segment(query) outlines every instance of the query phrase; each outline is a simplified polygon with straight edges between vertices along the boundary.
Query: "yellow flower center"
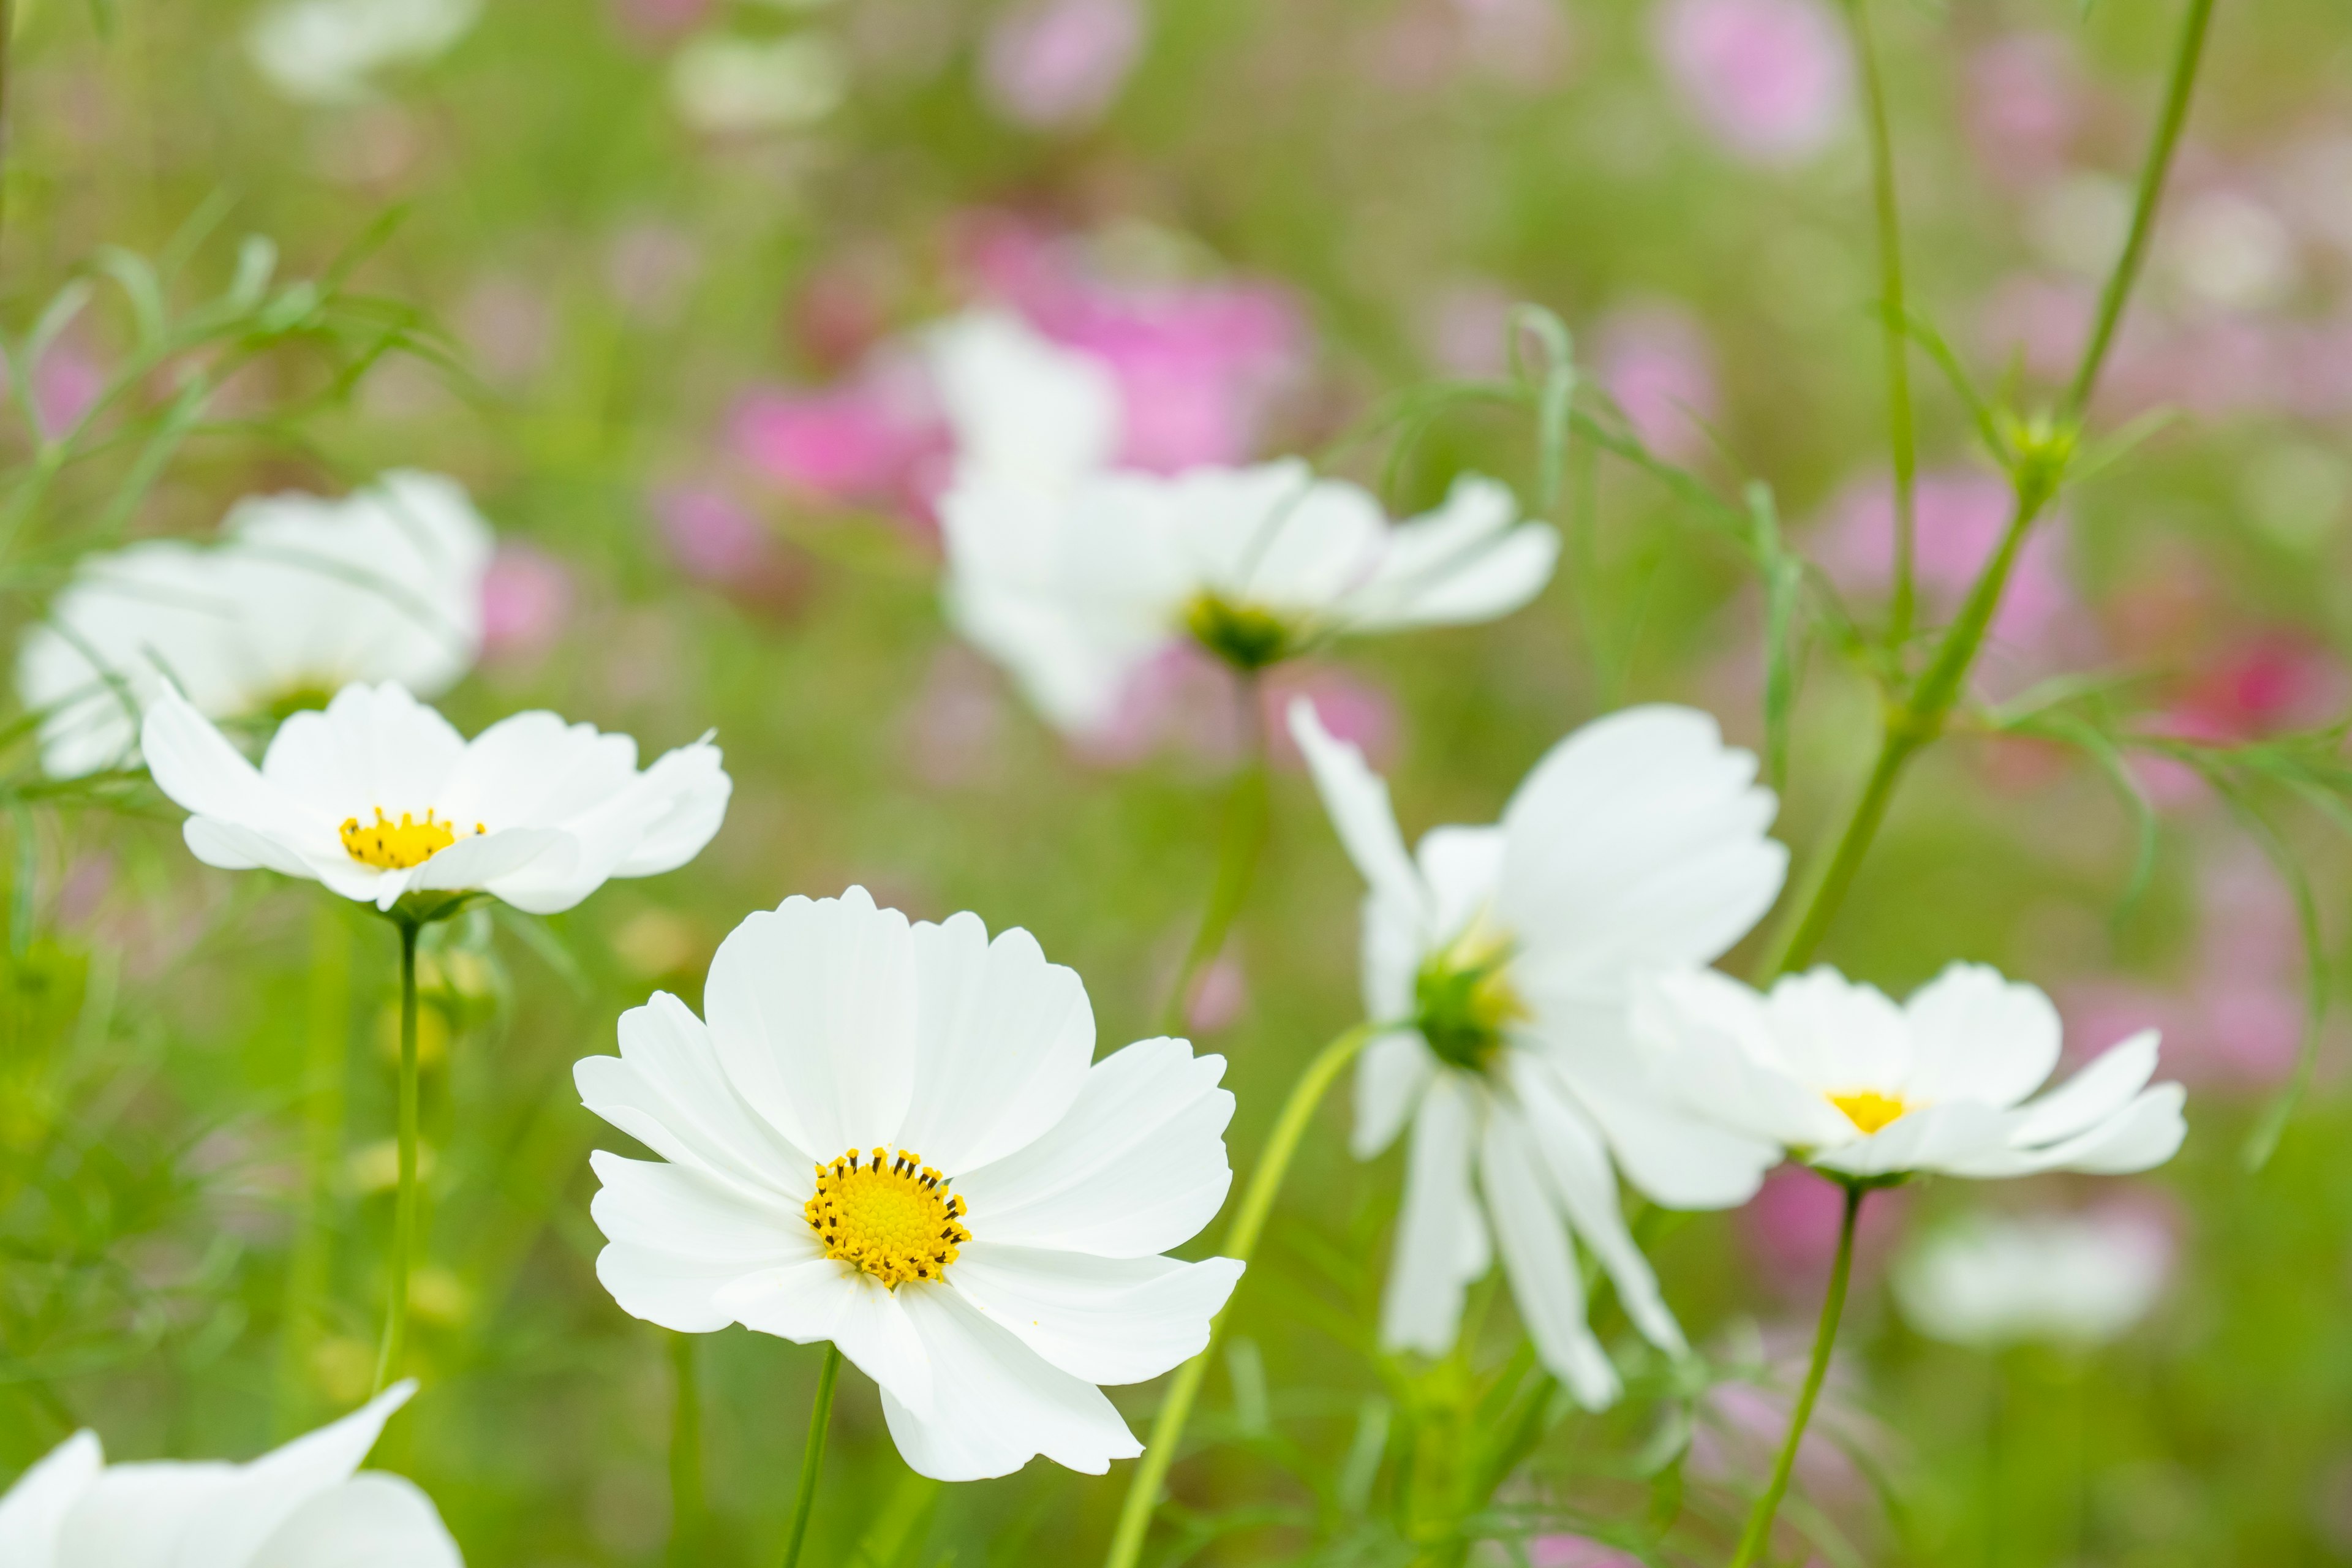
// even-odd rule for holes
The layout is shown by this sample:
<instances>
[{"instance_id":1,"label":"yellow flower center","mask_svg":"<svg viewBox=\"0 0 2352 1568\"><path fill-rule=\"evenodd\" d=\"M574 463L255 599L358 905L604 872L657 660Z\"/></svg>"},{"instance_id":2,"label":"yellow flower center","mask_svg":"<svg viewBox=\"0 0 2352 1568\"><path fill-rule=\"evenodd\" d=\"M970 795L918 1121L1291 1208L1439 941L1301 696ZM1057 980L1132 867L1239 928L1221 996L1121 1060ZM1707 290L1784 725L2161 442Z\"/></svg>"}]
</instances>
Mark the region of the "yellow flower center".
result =
<instances>
[{"instance_id":1,"label":"yellow flower center","mask_svg":"<svg viewBox=\"0 0 2352 1568\"><path fill-rule=\"evenodd\" d=\"M818 1165L816 1192L804 1206L804 1218L822 1241L826 1256L848 1262L893 1289L910 1279L939 1280L971 1236L959 1222L967 1211L962 1197L947 1192L947 1180L936 1170L922 1165L919 1155L901 1150L885 1164L887 1150L877 1147L866 1163L854 1148L828 1165Z\"/></svg>"},{"instance_id":2,"label":"yellow flower center","mask_svg":"<svg viewBox=\"0 0 2352 1568\"><path fill-rule=\"evenodd\" d=\"M1827 1098L1864 1135L1874 1134L1915 1109L1899 1096L1890 1096L1875 1090L1859 1090L1840 1094L1831 1094Z\"/></svg>"},{"instance_id":3,"label":"yellow flower center","mask_svg":"<svg viewBox=\"0 0 2352 1568\"><path fill-rule=\"evenodd\" d=\"M386 869L405 869L420 865L462 836L455 824L436 819L431 809L421 823L405 811L394 825L381 806L374 808L374 823L365 826L355 816L346 819L339 832L347 853L357 861ZM488 831L478 821L471 830L474 837Z\"/></svg>"}]
</instances>

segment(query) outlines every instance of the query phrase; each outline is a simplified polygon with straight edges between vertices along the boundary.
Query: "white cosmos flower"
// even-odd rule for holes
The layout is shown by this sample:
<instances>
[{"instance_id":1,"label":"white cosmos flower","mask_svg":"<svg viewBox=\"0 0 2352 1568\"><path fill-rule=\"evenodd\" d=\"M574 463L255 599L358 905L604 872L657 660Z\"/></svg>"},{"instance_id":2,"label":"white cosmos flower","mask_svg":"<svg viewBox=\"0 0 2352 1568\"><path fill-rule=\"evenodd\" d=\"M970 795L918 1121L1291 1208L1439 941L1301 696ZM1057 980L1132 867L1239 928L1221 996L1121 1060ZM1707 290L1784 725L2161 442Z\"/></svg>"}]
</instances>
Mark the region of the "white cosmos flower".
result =
<instances>
[{"instance_id":1,"label":"white cosmos flower","mask_svg":"<svg viewBox=\"0 0 2352 1568\"><path fill-rule=\"evenodd\" d=\"M247 46L256 67L286 98L303 102L333 103L363 100L373 91L373 77L388 68L425 62L445 52L472 28L481 10L481 0L284 0L261 11L247 33Z\"/></svg>"},{"instance_id":2,"label":"white cosmos flower","mask_svg":"<svg viewBox=\"0 0 2352 1568\"><path fill-rule=\"evenodd\" d=\"M2146 1170L2170 1159L2185 1134L2179 1084L2148 1085L2158 1062L2158 1033L2145 1030L2107 1050L2060 1088L2028 1102L2059 1062L2061 1019L2044 994L1979 964L1955 963L1902 1005L1826 967L1783 978L1764 994L1712 971L1658 977L1636 1009L1660 1087L1694 1113L1748 1136L1769 1140L1817 1168L1845 1178L1872 1179L1925 1173L1993 1179L2056 1170L2115 1174Z\"/></svg>"},{"instance_id":3,"label":"white cosmos flower","mask_svg":"<svg viewBox=\"0 0 2352 1568\"><path fill-rule=\"evenodd\" d=\"M184 828L188 847L205 863L229 869L266 868L321 882L333 891L388 911L406 892L482 890L528 912L551 913L574 907L608 879L650 876L685 865L718 831L732 785L707 739L671 752L640 772L635 741L539 710L511 715L467 742L446 719L394 683L347 686L323 710L294 713L275 733L258 770L179 694L166 687L147 711L142 742L155 784L192 814Z\"/></svg>"},{"instance_id":4,"label":"white cosmos flower","mask_svg":"<svg viewBox=\"0 0 2352 1568\"><path fill-rule=\"evenodd\" d=\"M1129 680L1157 653L1189 637L1239 668L1259 669L1337 637L1493 619L1526 605L1550 577L1559 541L1549 526L1523 522L1508 488L1475 476L1462 477L1436 511L1394 525L1373 496L1351 482L1318 477L1297 459L1237 468L1204 467L1171 477L1101 467L1118 435L1116 399L1066 360L1015 353L1003 332L968 333L941 354L943 399L968 452L940 505L950 615L964 635L1008 668L1047 719L1066 731L1085 732L1108 721Z\"/></svg>"},{"instance_id":5,"label":"white cosmos flower","mask_svg":"<svg viewBox=\"0 0 2352 1568\"><path fill-rule=\"evenodd\" d=\"M1538 763L1493 826L1433 828L1409 855L1382 784L1355 748L1329 737L1303 699L1291 707L1291 726L1345 847L1370 886L1363 908L1363 990L1369 1016L1393 1026L1369 1046L1356 1075L1355 1153L1370 1159L1411 1124L1404 1200L1381 1320L1384 1344L1437 1354L1455 1341L1465 1287L1488 1268L1490 1234L1543 1363L1588 1405L1606 1404L1619 1389L1613 1367L1588 1327L1571 1234L1594 1253L1643 1334L1675 1352L1685 1342L1622 1220L1610 1156L1652 1198L1680 1208L1727 1206L1750 1197L1779 1152L1759 1138L1718 1130L1654 1101L1633 1060L1628 1037L1632 986L1640 973L1708 963L1745 934L1773 901L1785 876L1787 851L1767 836L1776 799L1755 784L1755 757L1724 746L1713 719L1691 709L1644 706L1600 719L1561 742Z\"/></svg>"},{"instance_id":6,"label":"white cosmos flower","mask_svg":"<svg viewBox=\"0 0 2352 1568\"><path fill-rule=\"evenodd\" d=\"M953 483L1027 492L1045 505L1090 476L1112 468L1121 443L1124 415L1120 392L1111 371L1098 357L1054 342L1015 315L1001 310L978 309L930 328L924 339L925 359L955 446Z\"/></svg>"},{"instance_id":7,"label":"white cosmos flower","mask_svg":"<svg viewBox=\"0 0 2352 1568\"><path fill-rule=\"evenodd\" d=\"M1982 1350L2035 1342L2079 1352L2113 1341L2139 1322L2157 1302L2168 1279L2173 1251L2171 1238L2151 1217L2132 1213L2090 1213L2012 1218L1978 1217L1929 1237L1899 1258L1890 1279L1895 1299L1909 1324L1928 1337Z\"/></svg>"},{"instance_id":8,"label":"white cosmos flower","mask_svg":"<svg viewBox=\"0 0 2352 1568\"><path fill-rule=\"evenodd\" d=\"M706 985L707 1023L666 993L621 1019L621 1056L586 1058L575 1074L586 1106L665 1158L655 1163L596 1152L599 1277L625 1311L678 1331L709 1331L735 1323L803 1343L829 1341L879 1384L889 1430L910 1467L940 1479L1006 1475L1039 1454L1091 1474L1141 1449L1098 1386L1150 1379L1199 1352L1243 1266L1224 1258L1186 1264L1159 1255L1194 1236L1220 1208L1231 1180L1222 1134L1234 1108L1218 1056L1196 1057L1182 1039L1146 1039L1091 1065L1095 1026L1083 984L1017 928L991 940L976 915L914 925L855 887L838 900L794 899L746 920L718 950Z\"/></svg>"},{"instance_id":9,"label":"white cosmos flower","mask_svg":"<svg viewBox=\"0 0 2352 1568\"><path fill-rule=\"evenodd\" d=\"M481 645L481 584L492 554L493 536L455 479L399 470L341 501L296 493L248 498L231 510L217 546L157 540L88 559L21 646L16 684L26 709L46 711L40 731L44 767L54 776L74 776L130 763L135 754L139 713L171 682L204 714L223 720L255 716L328 695L354 680L395 680L429 698L455 683L472 665Z\"/></svg>"},{"instance_id":10,"label":"white cosmos flower","mask_svg":"<svg viewBox=\"0 0 2352 1568\"><path fill-rule=\"evenodd\" d=\"M458 1549L426 1495L404 1477L358 1469L388 1417L415 1391L408 1382L397 1384L357 1412L247 1464L148 1462L106 1466L100 1439L89 1430L78 1433L33 1467L0 1500L0 1563L9 1568L462 1568Z\"/></svg>"}]
</instances>

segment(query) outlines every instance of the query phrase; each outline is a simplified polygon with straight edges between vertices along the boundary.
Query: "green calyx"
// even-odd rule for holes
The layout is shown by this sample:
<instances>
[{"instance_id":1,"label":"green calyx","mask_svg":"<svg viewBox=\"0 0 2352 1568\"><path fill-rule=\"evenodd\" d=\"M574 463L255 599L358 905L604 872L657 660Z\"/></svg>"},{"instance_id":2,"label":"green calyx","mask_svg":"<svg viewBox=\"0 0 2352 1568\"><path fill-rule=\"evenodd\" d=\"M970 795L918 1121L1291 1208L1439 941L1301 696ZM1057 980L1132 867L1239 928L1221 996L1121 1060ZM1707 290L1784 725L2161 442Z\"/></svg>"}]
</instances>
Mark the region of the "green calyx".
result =
<instances>
[{"instance_id":1,"label":"green calyx","mask_svg":"<svg viewBox=\"0 0 2352 1568\"><path fill-rule=\"evenodd\" d=\"M1414 978L1415 1024L1434 1054L1450 1065L1470 1071L1485 1072L1500 1048L1507 1025L1526 1016L1526 1008L1507 981L1508 943L1471 932L1426 959Z\"/></svg>"},{"instance_id":2,"label":"green calyx","mask_svg":"<svg viewBox=\"0 0 2352 1568\"><path fill-rule=\"evenodd\" d=\"M1192 600L1184 616L1184 628L1201 646L1240 671L1253 674L1291 657L1299 648L1295 628L1273 613L1255 606L1234 604L1213 593L1203 593Z\"/></svg>"}]
</instances>

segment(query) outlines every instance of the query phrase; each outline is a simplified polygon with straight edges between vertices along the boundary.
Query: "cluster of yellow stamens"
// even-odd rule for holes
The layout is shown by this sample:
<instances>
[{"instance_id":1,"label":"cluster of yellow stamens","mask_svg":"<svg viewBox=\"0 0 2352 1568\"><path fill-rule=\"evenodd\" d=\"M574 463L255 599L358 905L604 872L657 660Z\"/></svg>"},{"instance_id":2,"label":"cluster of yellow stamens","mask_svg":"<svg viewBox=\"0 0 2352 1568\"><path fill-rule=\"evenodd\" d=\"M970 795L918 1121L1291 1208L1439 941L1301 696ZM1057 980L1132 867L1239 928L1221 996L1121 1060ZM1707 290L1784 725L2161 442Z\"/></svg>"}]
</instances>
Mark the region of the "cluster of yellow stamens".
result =
<instances>
[{"instance_id":1,"label":"cluster of yellow stamens","mask_svg":"<svg viewBox=\"0 0 2352 1568\"><path fill-rule=\"evenodd\" d=\"M804 1217L823 1243L826 1256L850 1263L894 1289L907 1280L937 1281L971 1236L959 1222L967 1211L962 1196L947 1192L949 1180L906 1150L886 1159L887 1151L877 1146L866 1162L855 1148L830 1163L816 1166L817 1190L804 1206Z\"/></svg>"},{"instance_id":2,"label":"cluster of yellow stamens","mask_svg":"<svg viewBox=\"0 0 2352 1568\"><path fill-rule=\"evenodd\" d=\"M1875 1133L1915 1109L1900 1096L1866 1089L1829 1095L1830 1101L1865 1136Z\"/></svg>"},{"instance_id":3,"label":"cluster of yellow stamens","mask_svg":"<svg viewBox=\"0 0 2352 1568\"><path fill-rule=\"evenodd\" d=\"M355 816L346 819L339 832L347 853L360 862L387 869L406 869L421 864L462 836L456 824L437 819L430 808L421 823L405 811L394 825L381 806L374 808L374 823L365 826ZM478 821L471 832L478 837L488 830Z\"/></svg>"}]
</instances>

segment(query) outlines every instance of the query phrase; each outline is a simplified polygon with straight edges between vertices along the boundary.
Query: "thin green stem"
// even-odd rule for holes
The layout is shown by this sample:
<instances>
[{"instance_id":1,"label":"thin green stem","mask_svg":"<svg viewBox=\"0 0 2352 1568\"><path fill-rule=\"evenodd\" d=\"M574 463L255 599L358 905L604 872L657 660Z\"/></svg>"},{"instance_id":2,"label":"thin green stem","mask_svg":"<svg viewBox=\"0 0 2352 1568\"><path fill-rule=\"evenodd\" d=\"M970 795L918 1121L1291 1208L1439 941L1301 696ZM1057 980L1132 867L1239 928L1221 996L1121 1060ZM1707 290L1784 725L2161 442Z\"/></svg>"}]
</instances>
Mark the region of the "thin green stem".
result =
<instances>
[{"instance_id":1,"label":"thin green stem","mask_svg":"<svg viewBox=\"0 0 2352 1568\"><path fill-rule=\"evenodd\" d=\"M1248 1264L1304 1132L1329 1086L1378 1032L1380 1026L1367 1021L1339 1036L1321 1049L1297 1080L1284 1104L1223 1244L1221 1255ZM1129 1488L1106 1562L1106 1568L1135 1568L1168 1470L1173 1460L1207 1372L1224 1336L1233 1305L1231 1298L1212 1321L1209 1342L1200 1352L1177 1370Z\"/></svg>"},{"instance_id":2,"label":"thin green stem","mask_svg":"<svg viewBox=\"0 0 2352 1568\"><path fill-rule=\"evenodd\" d=\"M1238 698L1249 756L1234 781L1225 804L1218 861L1211 893L1199 925L1176 973L1161 1016L1161 1032L1170 1035L1185 1034L1192 990L1201 974L1220 954L1249 892L1267 836L1268 781L1258 677L1245 674L1238 681Z\"/></svg>"},{"instance_id":3,"label":"thin green stem","mask_svg":"<svg viewBox=\"0 0 2352 1568\"><path fill-rule=\"evenodd\" d=\"M675 1332L668 1335L673 1384L672 1430L669 1460L672 1508L669 1561L677 1568L695 1568L701 1561L700 1541L705 1510L705 1490L698 1335Z\"/></svg>"},{"instance_id":4,"label":"thin green stem","mask_svg":"<svg viewBox=\"0 0 2352 1568\"><path fill-rule=\"evenodd\" d=\"M1885 94L1869 16L1869 0L1847 0L1847 8L1863 71L1870 139L1881 284L1880 312L1886 374L1895 497L1894 578L1887 645L1898 652L1910 636L1915 611L1915 576L1916 435L1908 366L1907 311L1897 190Z\"/></svg>"},{"instance_id":5,"label":"thin green stem","mask_svg":"<svg viewBox=\"0 0 2352 1568\"><path fill-rule=\"evenodd\" d=\"M349 1040L351 931L344 911L331 901L320 900L314 918L305 1023L306 1044L302 1099L305 1130L303 1207L289 1267L283 1300L277 1422L280 1434L289 1436L309 1428L310 1353L317 1340L320 1307L331 1275L333 1229L329 1223L345 1114L343 1082Z\"/></svg>"},{"instance_id":6,"label":"thin green stem","mask_svg":"<svg viewBox=\"0 0 2352 1568\"><path fill-rule=\"evenodd\" d=\"M843 1357L837 1346L828 1342L813 1403L793 1510L782 1561L782 1568L798 1568L823 1460L831 1408Z\"/></svg>"},{"instance_id":7,"label":"thin green stem","mask_svg":"<svg viewBox=\"0 0 2352 1568\"><path fill-rule=\"evenodd\" d=\"M1768 1544L1776 1515L1790 1482L1804 1435L1827 1371L1849 1287L1857 1218L1867 1189L1859 1183L1844 1184L1844 1204L1840 1237L1805 1380L1790 1415L1790 1426L1766 1490L1758 1500L1729 1568L1749 1568L1760 1559Z\"/></svg>"},{"instance_id":8,"label":"thin green stem","mask_svg":"<svg viewBox=\"0 0 2352 1568\"><path fill-rule=\"evenodd\" d=\"M374 1384L379 1393L393 1381L404 1351L417 1219L418 1074L415 956L420 925L412 920L398 921L401 946L401 997L398 1101L398 1169L393 1243L389 1261L390 1283L385 1324Z\"/></svg>"}]
</instances>

